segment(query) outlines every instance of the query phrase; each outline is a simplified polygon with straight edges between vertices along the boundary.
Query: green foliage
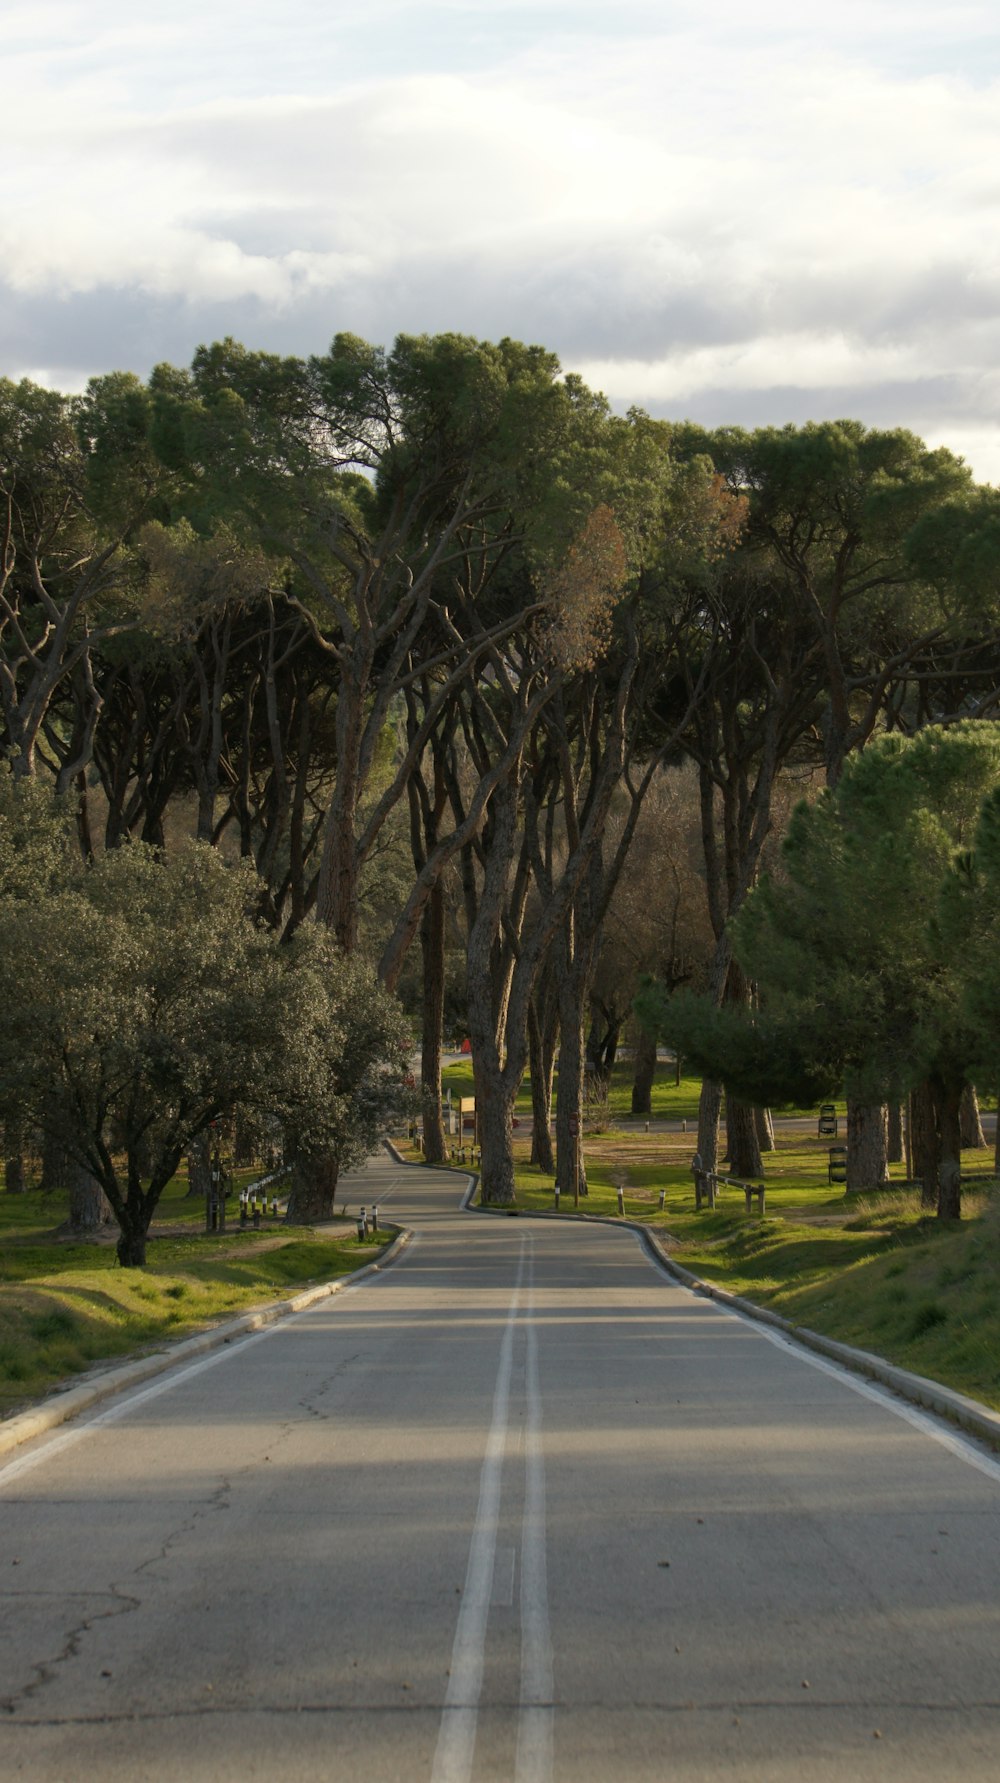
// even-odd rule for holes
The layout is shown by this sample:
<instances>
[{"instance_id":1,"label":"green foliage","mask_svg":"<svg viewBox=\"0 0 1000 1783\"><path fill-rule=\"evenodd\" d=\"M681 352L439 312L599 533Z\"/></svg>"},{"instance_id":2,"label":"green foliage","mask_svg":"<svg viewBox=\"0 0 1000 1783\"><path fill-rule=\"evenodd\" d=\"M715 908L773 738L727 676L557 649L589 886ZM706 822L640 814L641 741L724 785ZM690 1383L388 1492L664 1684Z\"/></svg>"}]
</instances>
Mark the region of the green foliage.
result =
<instances>
[{"instance_id":1,"label":"green foliage","mask_svg":"<svg viewBox=\"0 0 1000 1783\"><path fill-rule=\"evenodd\" d=\"M942 886L937 921L942 947L950 948L962 959L961 992L963 1011L973 1030L972 1065L981 1082L1000 1082L1000 785L984 800L971 850L962 850L955 858Z\"/></svg>"},{"instance_id":2,"label":"green foliage","mask_svg":"<svg viewBox=\"0 0 1000 1783\"><path fill-rule=\"evenodd\" d=\"M246 863L229 868L214 850L199 845L166 861L139 844L110 852L88 867L63 855L64 819L59 811L44 812L37 788L8 780L0 784L0 988L6 1016L0 1034L0 1105L8 1115L57 1136L69 1154L103 1186L124 1232L143 1236L163 1189L192 1140L219 1117L236 1112L290 1125L300 1149L334 1151L346 1166L371 1149L381 1113L396 1091L402 1073L405 1029L400 1013L361 961L343 959L325 931L304 927L286 947L253 920L260 885ZM34 840L26 855L19 845L26 831Z\"/></svg>"},{"instance_id":3,"label":"green foliage","mask_svg":"<svg viewBox=\"0 0 1000 1783\"><path fill-rule=\"evenodd\" d=\"M780 875L763 879L731 926L734 950L745 972L761 989L761 1008L748 1014L688 995L665 1000L653 989L640 1002L645 1019L707 1074L721 1078L754 1102L818 1100L840 1082L865 1102L897 1097L936 1070L965 1077L984 1049L963 1011L972 1007L985 1026L995 923L996 896L991 867L997 800L991 797L980 824L984 863L977 873L951 862L973 837L984 798L1000 781L1000 726L970 721L947 729L929 727L913 739L886 735L849 761L837 789L795 810L782 851Z\"/></svg>"},{"instance_id":4,"label":"green foliage","mask_svg":"<svg viewBox=\"0 0 1000 1783\"><path fill-rule=\"evenodd\" d=\"M724 1081L733 1091L752 1103L779 1108L811 1106L834 1095L840 1085L844 1067L820 1020L822 998L804 999L794 1007L759 1009L750 1017L742 1007L727 1005L718 1008L711 998L683 989L668 997L659 985L646 986L635 1002L640 1019L680 1052L694 1071Z\"/></svg>"}]
</instances>

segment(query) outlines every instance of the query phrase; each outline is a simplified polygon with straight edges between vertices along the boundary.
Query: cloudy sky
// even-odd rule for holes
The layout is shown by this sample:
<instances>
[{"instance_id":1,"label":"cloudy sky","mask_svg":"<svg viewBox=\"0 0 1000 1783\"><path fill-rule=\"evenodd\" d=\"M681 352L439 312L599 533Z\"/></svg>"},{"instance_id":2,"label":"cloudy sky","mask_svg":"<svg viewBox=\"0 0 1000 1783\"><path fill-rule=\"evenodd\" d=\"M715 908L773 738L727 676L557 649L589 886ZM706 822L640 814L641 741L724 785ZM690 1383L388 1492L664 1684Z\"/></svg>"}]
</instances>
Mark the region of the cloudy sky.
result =
<instances>
[{"instance_id":1,"label":"cloudy sky","mask_svg":"<svg viewBox=\"0 0 1000 1783\"><path fill-rule=\"evenodd\" d=\"M0 170L0 370L77 390L94 371L188 361L198 343L226 334L281 352L321 351L341 328L387 343L400 331L446 330L541 341L612 399L666 415L753 425L853 414L872 425L905 425L964 454L979 478L1000 483L1000 4L990 0L616 0L142 0L5 0L0 15L4 147Z\"/></svg>"}]
</instances>

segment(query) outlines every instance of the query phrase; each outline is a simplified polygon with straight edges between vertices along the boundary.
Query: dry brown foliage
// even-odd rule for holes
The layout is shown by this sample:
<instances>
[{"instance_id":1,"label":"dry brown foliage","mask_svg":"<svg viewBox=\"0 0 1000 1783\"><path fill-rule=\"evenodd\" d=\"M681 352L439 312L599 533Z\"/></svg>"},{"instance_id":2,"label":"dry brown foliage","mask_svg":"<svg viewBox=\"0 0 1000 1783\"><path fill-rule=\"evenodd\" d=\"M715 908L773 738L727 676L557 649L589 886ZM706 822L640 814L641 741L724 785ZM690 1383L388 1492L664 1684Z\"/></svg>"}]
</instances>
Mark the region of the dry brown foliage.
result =
<instances>
[{"instance_id":1,"label":"dry brown foliage","mask_svg":"<svg viewBox=\"0 0 1000 1783\"><path fill-rule=\"evenodd\" d=\"M548 651L561 668L587 668L593 664L608 646L613 610L623 590L627 572L627 559L623 537L611 509L603 504L593 510L549 585L548 599L553 615L547 634Z\"/></svg>"}]
</instances>

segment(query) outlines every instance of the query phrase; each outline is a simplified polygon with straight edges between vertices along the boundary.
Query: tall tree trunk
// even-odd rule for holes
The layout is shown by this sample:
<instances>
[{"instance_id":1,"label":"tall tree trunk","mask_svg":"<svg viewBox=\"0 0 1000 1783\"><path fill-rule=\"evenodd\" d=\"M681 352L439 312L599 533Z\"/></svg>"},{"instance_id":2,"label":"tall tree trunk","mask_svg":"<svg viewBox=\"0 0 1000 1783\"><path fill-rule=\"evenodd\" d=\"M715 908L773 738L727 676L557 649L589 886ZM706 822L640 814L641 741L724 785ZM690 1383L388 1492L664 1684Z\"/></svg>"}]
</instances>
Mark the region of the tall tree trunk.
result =
<instances>
[{"instance_id":1,"label":"tall tree trunk","mask_svg":"<svg viewBox=\"0 0 1000 1783\"><path fill-rule=\"evenodd\" d=\"M286 1215L287 1223L295 1225L311 1225L333 1218L335 1197L339 1174L339 1160L331 1154L315 1157L301 1154L293 1146L292 1151L291 1183Z\"/></svg>"},{"instance_id":2,"label":"tall tree trunk","mask_svg":"<svg viewBox=\"0 0 1000 1783\"><path fill-rule=\"evenodd\" d=\"M763 1175L763 1164L757 1134L754 1109L751 1105L732 1096L727 1089L726 1098L727 1144L730 1174L738 1178L759 1177Z\"/></svg>"},{"instance_id":3,"label":"tall tree trunk","mask_svg":"<svg viewBox=\"0 0 1000 1783\"><path fill-rule=\"evenodd\" d=\"M538 1010L537 998L533 998L529 1008L529 1064L532 1098L532 1136L530 1162L546 1174L555 1174L555 1161L551 1131L552 1089L554 1066L555 1032L545 1033Z\"/></svg>"},{"instance_id":4,"label":"tall tree trunk","mask_svg":"<svg viewBox=\"0 0 1000 1783\"><path fill-rule=\"evenodd\" d=\"M211 1134L207 1129L192 1141L188 1153L188 1177L189 1183L188 1196L206 1198L211 1189Z\"/></svg>"},{"instance_id":5,"label":"tall tree trunk","mask_svg":"<svg viewBox=\"0 0 1000 1783\"><path fill-rule=\"evenodd\" d=\"M852 1192L877 1189L887 1178L887 1152L888 1130L886 1105L862 1103L853 1098L847 1098L847 1191Z\"/></svg>"},{"instance_id":6,"label":"tall tree trunk","mask_svg":"<svg viewBox=\"0 0 1000 1783\"><path fill-rule=\"evenodd\" d=\"M722 1097L722 1086L718 1082L705 1078L702 1083L699 1101L698 1134L697 1149L704 1171L711 1174L717 1172L720 1116Z\"/></svg>"},{"instance_id":7,"label":"tall tree trunk","mask_svg":"<svg viewBox=\"0 0 1000 1783\"><path fill-rule=\"evenodd\" d=\"M444 1005L445 950L445 906L443 886L439 878L432 887L421 920L422 981L421 1093L423 1153L427 1164L437 1164L445 1161L447 1150L442 1110L441 1071Z\"/></svg>"},{"instance_id":8,"label":"tall tree trunk","mask_svg":"<svg viewBox=\"0 0 1000 1783\"><path fill-rule=\"evenodd\" d=\"M652 1115L651 1093L655 1077L657 1058L657 1037L640 1027L635 1052L635 1063L631 1102L632 1115Z\"/></svg>"},{"instance_id":9,"label":"tall tree trunk","mask_svg":"<svg viewBox=\"0 0 1000 1783\"><path fill-rule=\"evenodd\" d=\"M69 1212L66 1224L69 1231L82 1236L91 1234L114 1222L115 1216L100 1184L83 1166L71 1160L68 1173L69 1198Z\"/></svg>"},{"instance_id":10,"label":"tall tree trunk","mask_svg":"<svg viewBox=\"0 0 1000 1783\"><path fill-rule=\"evenodd\" d=\"M24 1193L27 1189L27 1176L23 1148L24 1135L20 1123L10 1119L4 1125L4 1146L5 1186L8 1193Z\"/></svg>"},{"instance_id":11,"label":"tall tree trunk","mask_svg":"<svg viewBox=\"0 0 1000 1783\"><path fill-rule=\"evenodd\" d=\"M961 1105L963 1085L960 1079L933 1074L929 1081L934 1103L940 1146L937 1213L940 1220L957 1220L961 1218Z\"/></svg>"},{"instance_id":12,"label":"tall tree trunk","mask_svg":"<svg viewBox=\"0 0 1000 1783\"><path fill-rule=\"evenodd\" d=\"M910 1097L910 1123L913 1176L920 1182L922 1206L926 1209L936 1209L938 1202L940 1151L939 1136L933 1099L929 1083L923 1082L913 1090Z\"/></svg>"},{"instance_id":13,"label":"tall tree trunk","mask_svg":"<svg viewBox=\"0 0 1000 1783\"><path fill-rule=\"evenodd\" d=\"M757 1106L754 1111L755 1122L757 1137L761 1152L773 1152L776 1148L772 1116L769 1108Z\"/></svg>"},{"instance_id":14,"label":"tall tree trunk","mask_svg":"<svg viewBox=\"0 0 1000 1783\"><path fill-rule=\"evenodd\" d=\"M373 647L356 644L349 662L341 664L336 715L337 775L326 819L317 893L317 919L332 929L345 952L353 953L358 947L358 870L356 824L360 788L365 695L372 665Z\"/></svg>"},{"instance_id":15,"label":"tall tree trunk","mask_svg":"<svg viewBox=\"0 0 1000 1783\"><path fill-rule=\"evenodd\" d=\"M560 1032L556 1126L556 1183L562 1195L574 1195L578 1186L580 1195L587 1195L587 1187L582 1145L585 1060L583 1030L584 994L579 967L566 971L560 984ZM575 1119L576 1137L570 1130Z\"/></svg>"},{"instance_id":16,"label":"tall tree trunk","mask_svg":"<svg viewBox=\"0 0 1000 1783\"><path fill-rule=\"evenodd\" d=\"M68 1188L70 1184L72 1172L72 1164L61 1142L50 1132L45 1132L42 1141L42 1164L40 1186L42 1193L49 1193Z\"/></svg>"},{"instance_id":17,"label":"tall tree trunk","mask_svg":"<svg viewBox=\"0 0 1000 1783\"><path fill-rule=\"evenodd\" d=\"M888 1106L887 1162L898 1163L903 1160L903 1106L897 1101L893 1101Z\"/></svg>"},{"instance_id":18,"label":"tall tree trunk","mask_svg":"<svg viewBox=\"0 0 1000 1783\"><path fill-rule=\"evenodd\" d=\"M961 1138L962 1149L987 1150L987 1143L981 1121L979 1104L976 1088L971 1084L966 1084L963 1089L960 1108Z\"/></svg>"},{"instance_id":19,"label":"tall tree trunk","mask_svg":"<svg viewBox=\"0 0 1000 1783\"><path fill-rule=\"evenodd\" d=\"M252 1129L246 1121L237 1116L233 1128L233 1152L232 1156L234 1165L240 1167L251 1167L256 1161L256 1137Z\"/></svg>"},{"instance_id":20,"label":"tall tree trunk","mask_svg":"<svg viewBox=\"0 0 1000 1783\"><path fill-rule=\"evenodd\" d=\"M515 1200L513 1145L513 1095L509 1093L500 1073L495 1074L481 1068L474 1053L474 1066L476 1087L476 1114L481 1153L481 1199L485 1205L512 1206Z\"/></svg>"}]
</instances>

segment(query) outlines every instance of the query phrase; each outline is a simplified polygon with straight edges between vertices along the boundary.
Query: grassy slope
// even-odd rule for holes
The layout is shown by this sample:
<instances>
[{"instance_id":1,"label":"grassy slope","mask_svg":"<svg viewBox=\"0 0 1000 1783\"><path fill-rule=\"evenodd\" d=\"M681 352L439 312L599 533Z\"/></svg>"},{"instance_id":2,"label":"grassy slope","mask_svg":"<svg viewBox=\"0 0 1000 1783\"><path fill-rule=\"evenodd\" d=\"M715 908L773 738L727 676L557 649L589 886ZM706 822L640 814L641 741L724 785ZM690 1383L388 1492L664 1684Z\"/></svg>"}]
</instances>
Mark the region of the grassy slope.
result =
<instances>
[{"instance_id":1,"label":"grassy slope","mask_svg":"<svg viewBox=\"0 0 1000 1783\"><path fill-rule=\"evenodd\" d=\"M311 1281L334 1279L371 1260L374 1246L359 1246L352 1222L346 1222L342 1238L279 1227L241 1230L232 1215L226 1233L205 1235L203 1204L185 1197L186 1181L180 1179L169 1187L158 1210L146 1271L119 1269L113 1244L61 1244L51 1234L65 1214L65 1203L57 1196L0 1194L0 1415L8 1415L67 1378L98 1362L157 1347L253 1306L292 1293Z\"/></svg>"}]
</instances>

